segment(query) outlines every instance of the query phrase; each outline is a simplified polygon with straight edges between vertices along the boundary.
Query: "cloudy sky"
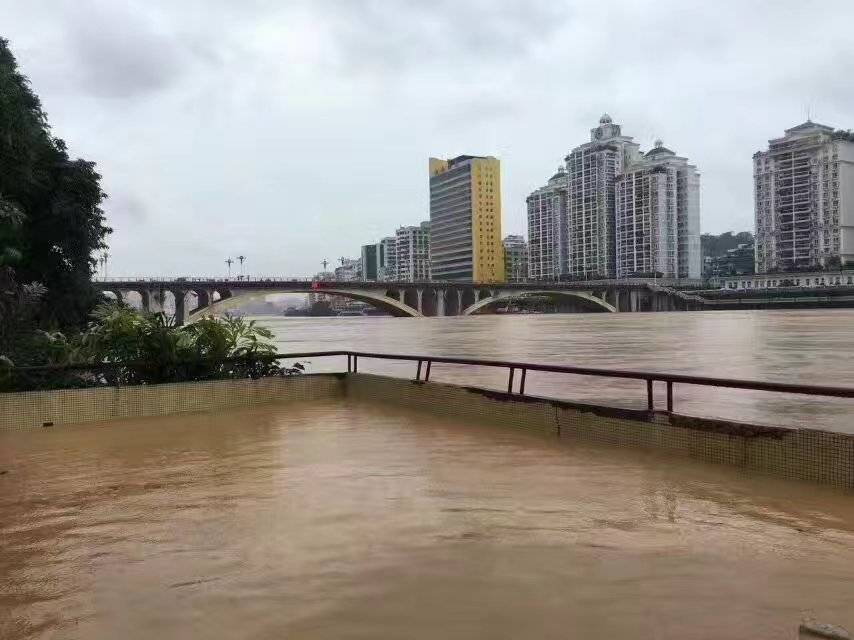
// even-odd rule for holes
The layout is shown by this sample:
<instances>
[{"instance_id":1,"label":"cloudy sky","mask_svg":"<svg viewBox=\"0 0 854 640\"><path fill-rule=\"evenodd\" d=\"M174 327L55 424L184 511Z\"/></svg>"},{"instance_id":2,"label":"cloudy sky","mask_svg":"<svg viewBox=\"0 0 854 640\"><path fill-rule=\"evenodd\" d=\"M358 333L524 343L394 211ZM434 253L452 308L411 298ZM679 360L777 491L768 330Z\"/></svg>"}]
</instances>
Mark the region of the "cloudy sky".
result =
<instances>
[{"instance_id":1,"label":"cloudy sky","mask_svg":"<svg viewBox=\"0 0 854 640\"><path fill-rule=\"evenodd\" d=\"M703 3L668 0L605 2L557 0L153 0L144 1L86 0L39 2L0 0L0 27L45 105L56 134L66 139L73 154L97 161L110 197L105 206L112 226L110 274L220 274L228 256L247 255L247 273L305 275L319 271L321 260L356 255L361 245L428 217L427 157L464 154L495 155L502 160L504 233L525 232L524 197L551 175L569 149L587 140L600 115L606 111L647 149L656 138L697 164L702 174L702 229L711 232L752 229L752 154L784 129L805 120L808 108L814 119L841 128L854 128L854 1L722 0Z\"/></svg>"}]
</instances>

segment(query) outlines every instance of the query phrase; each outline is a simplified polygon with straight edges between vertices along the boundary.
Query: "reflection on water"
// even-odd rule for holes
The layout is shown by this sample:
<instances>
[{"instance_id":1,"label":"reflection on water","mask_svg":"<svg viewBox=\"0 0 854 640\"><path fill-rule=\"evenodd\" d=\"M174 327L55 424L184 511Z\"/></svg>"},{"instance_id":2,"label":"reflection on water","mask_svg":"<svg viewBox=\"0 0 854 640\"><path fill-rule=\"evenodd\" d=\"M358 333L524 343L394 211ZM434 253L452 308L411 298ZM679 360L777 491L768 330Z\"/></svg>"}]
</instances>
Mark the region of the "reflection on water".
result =
<instances>
[{"instance_id":1,"label":"reflection on water","mask_svg":"<svg viewBox=\"0 0 854 640\"><path fill-rule=\"evenodd\" d=\"M395 408L331 402L149 419L0 434L0 609L0 638L138 639L209 638L778 638L791 637L804 612L854 628L854 501L848 493L628 450L600 447L486 425L464 424Z\"/></svg>"},{"instance_id":2,"label":"reflection on water","mask_svg":"<svg viewBox=\"0 0 854 640\"><path fill-rule=\"evenodd\" d=\"M782 382L854 386L854 310L808 310L804 311L763 311L619 314L581 314L420 318L288 318L263 317L258 320L275 331L282 352L335 349L489 358L559 364L645 370ZM854 433L854 401L676 385L675 394L676 410L686 414L713 416L774 425L825 428ZM528 393L639 408L646 406L645 383L540 373L528 373ZM431 379L506 389L507 371L438 365L432 368ZM414 377L415 364L360 360L359 370ZM335 362L314 360L311 371L342 369L342 360ZM663 406L664 384L659 385L657 402Z\"/></svg>"}]
</instances>

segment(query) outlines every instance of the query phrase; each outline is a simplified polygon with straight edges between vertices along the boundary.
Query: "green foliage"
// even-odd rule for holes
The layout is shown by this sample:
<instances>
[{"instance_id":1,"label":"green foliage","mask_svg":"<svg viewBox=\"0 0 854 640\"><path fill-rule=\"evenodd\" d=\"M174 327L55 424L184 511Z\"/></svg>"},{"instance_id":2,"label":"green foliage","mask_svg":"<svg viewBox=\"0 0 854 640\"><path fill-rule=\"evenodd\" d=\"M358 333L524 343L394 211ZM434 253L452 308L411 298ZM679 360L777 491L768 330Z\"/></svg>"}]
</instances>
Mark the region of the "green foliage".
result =
<instances>
[{"instance_id":1,"label":"green foliage","mask_svg":"<svg viewBox=\"0 0 854 640\"><path fill-rule=\"evenodd\" d=\"M22 257L20 249L20 229L24 220L24 215L15 203L5 198L0 193L0 267L8 267L17 263Z\"/></svg>"},{"instance_id":2,"label":"green foliage","mask_svg":"<svg viewBox=\"0 0 854 640\"><path fill-rule=\"evenodd\" d=\"M7 266L0 266L0 354L19 364L42 364L33 355L39 352L37 343L40 337L36 329L35 319L39 305L45 293L44 288L37 284L21 285L16 282L13 270Z\"/></svg>"},{"instance_id":3,"label":"green foliage","mask_svg":"<svg viewBox=\"0 0 854 640\"><path fill-rule=\"evenodd\" d=\"M222 378L257 377L279 373L279 368L274 358L276 351L270 331L242 318L205 318L184 327L178 327L163 313L139 313L125 304L101 304L93 314L93 321L82 336L79 354L86 362L117 364L123 365L111 369L106 381L113 384L139 384Z\"/></svg>"},{"instance_id":4,"label":"green foliage","mask_svg":"<svg viewBox=\"0 0 854 640\"><path fill-rule=\"evenodd\" d=\"M754 236L749 232L745 231L734 234L730 231L719 235L707 234L701 234L701 247L702 255L715 257L725 255L728 250L736 248L740 244L754 242Z\"/></svg>"},{"instance_id":5,"label":"green foliage","mask_svg":"<svg viewBox=\"0 0 854 640\"><path fill-rule=\"evenodd\" d=\"M22 282L38 282L47 287L35 318L42 328L83 327L90 311L100 299L90 280L96 266L94 252L106 247L105 238L110 232L100 205L106 197L100 187L100 176L91 162L70 159L63 141L51 135L46 116L26 77L21 74L6 41L0 38L0 217L0 265L15 264L18 280Z\"/></svg>"},{"instance_id":6,"label":"green foliage","mask_svg":"<svg viewBox=\"0 0 854 640\"><path fill-rule=\"evenodd\" d=\"M836 255L832 255L825 259L824 266L824 270L838 270L842 269L843 265L840 256Z\"/></svg>"}]
</instances>

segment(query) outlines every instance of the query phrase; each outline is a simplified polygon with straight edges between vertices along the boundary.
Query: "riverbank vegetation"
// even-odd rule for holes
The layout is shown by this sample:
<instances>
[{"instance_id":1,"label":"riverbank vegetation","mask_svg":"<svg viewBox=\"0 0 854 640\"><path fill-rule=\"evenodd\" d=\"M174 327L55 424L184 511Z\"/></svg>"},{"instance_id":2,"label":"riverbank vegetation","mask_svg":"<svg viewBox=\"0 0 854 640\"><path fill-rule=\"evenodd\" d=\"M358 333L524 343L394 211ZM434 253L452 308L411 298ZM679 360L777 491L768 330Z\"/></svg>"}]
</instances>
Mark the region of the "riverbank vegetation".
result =
<instances>
[{"instance_id":1,"label":"riverbank vegetation","mask_svg":"<svg viewBox=\"0 0 854 640\"><path fill-rule=\"evenodd\" d=\"M280 367L275 357L276 349L271 332L254 321L238 317L203 318L194 323L179 327L164 313L142 313L122 303L105 303L96 308L86 329L69 337L61 332L33 331L27 339L41 367L15 367L10 359L0 360L0 389L11 390L87 386L103 384L116 385L144 384L229 378L253 378L290 372Z\"/></svg>"},{"instance_id":2,"label":"riverbank vegetation","mask_svg":"<svg viewBox=\"0 0 854 640\"><path fill-rule=\"evenodd\" d=\"M92 287L91 279L97 265L96 256L106 249L106 238L110 232L101 205L105 198L94 163L81 159L72 159L63 140L53 135L45 113L27 78L20 73L7 41L0 37L0 357L18 364L36 364L50 358L51 342L45 337L56 331L75 332L84 328L94 307L101 301L101 294Z\"/></svg>"}]
</instances>

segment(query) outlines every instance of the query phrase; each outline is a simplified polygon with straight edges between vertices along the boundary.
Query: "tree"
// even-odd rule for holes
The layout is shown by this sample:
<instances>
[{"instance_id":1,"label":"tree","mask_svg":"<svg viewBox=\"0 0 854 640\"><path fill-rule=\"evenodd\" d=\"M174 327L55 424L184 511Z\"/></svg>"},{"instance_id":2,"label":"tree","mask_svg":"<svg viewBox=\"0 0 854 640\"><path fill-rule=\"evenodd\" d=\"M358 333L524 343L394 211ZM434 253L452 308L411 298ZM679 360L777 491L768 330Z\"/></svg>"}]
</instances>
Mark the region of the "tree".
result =
<instances>
[{"instance_id":1,"label":"tree","mask_svg":"<svg viewBox=\"0 0 854 640\"><path fill-rule=\"evenodd\" d=\"M701 251L703 256L711 256L713 257L726 255L727 250L736 248L740 244L748 244L753 243L754 239L752 233L745 231L734 234L730 231L719 235L705 234L701 234Z\"/></svg>"},{"instance_id":2,"label":"tree","mask_svg":"<svg viewBox=\"0 0 854 640\"><path fill-rule=\"evenodd\" d=\"M8 218L15 214L17 222L13 227L2 220L0 233L5 259L13 263L18 281L40 283L46 288L36 319L43 328L79 328L84 326L88 314L101 298L90 282L96 266L95 252L106 247L105 238L112 231L106 226L104 213L100 206L105 198L94 163L79 159L70 160L64 140L53 137L39 99L31 90L28 79L20 73L7 41L0 37L0 207Z\"/></svg>"},{"instance_id":3,"label":"tree","mask_svg":"<svg viewBox=\"0 0 854 640\"><path fill-rule=\"evenodd\" d=\"M836 255L832 255L825 259L824 264L824 270L830 271L834 270L841 270L843 265L840 256Z\"/></svg>"}]
</instances>

